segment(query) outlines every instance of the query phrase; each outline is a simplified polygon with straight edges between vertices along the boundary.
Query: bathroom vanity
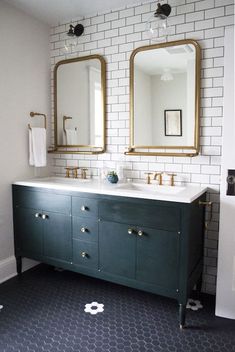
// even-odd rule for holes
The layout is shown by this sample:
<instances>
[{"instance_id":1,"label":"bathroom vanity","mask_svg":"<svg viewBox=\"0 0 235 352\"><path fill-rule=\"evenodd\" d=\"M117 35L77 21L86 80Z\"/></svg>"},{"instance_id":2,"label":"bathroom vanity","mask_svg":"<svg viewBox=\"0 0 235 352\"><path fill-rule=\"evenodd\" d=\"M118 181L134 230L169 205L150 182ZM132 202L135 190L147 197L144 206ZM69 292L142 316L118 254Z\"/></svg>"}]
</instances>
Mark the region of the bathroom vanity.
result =
<instances>
[{"instance_id":1,"label":"bathroom vanity","mask_svg":"<svg viewBox=\"0 0 235 352\"><path fill-rule=\"evenodd\" d=\"M63 179L59 181L55 178L50 180L17 182L13 186L14 228L15 236L15 254L17 262L17 272L21 274L21 263L22 257L26 257L83 274L176 299L180 308L180 326L184 327L186 306L189 294L195 284L200 283L202 271L203 249L204 206L200 203L206 200L206 188L189 186L178 190L177 187L160 189L161 186L136 184L124 185L101 185L95 182L79 183L81 181L67 182Z\"/></svg>"}]
</instances>

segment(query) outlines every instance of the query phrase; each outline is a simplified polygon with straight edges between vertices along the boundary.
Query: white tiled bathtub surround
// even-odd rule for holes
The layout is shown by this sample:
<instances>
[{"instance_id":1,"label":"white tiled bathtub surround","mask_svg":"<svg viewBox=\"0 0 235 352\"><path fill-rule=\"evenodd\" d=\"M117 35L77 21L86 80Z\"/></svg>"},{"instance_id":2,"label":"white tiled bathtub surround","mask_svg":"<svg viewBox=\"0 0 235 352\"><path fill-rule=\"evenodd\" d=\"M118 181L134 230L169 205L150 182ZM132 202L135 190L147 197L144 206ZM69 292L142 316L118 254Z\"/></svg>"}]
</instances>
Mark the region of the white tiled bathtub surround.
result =
<instances>
[{"instance_id":1,"label":"white tiled bathtub surround","mask_svg":"<svg viewBox=\"0 0 235 352\"><path fill-rule=\"evenodd\" d=\"M156 8L157 1L138 3L133 7L122 8L104 13L94 14L81 20L81 18L71 19L71 23L83 23L85 30L83 36L79 38L78 51L65 57L62 52L69 23L63 23L51 29L52 111L53 117L53 71L55 63L65 58L95 54L103 55L107 63L107 152L98 156L84 155L54 155L53 161L55 175L64 175L64 167L74 165L89 168L92 175L96 177L100 168L107 167L116 169L121 162L125 169L125 176L134 180L146 178L144 173L148 171L161 171L177 173L176 181L181 181L209 187L208 199L214 202L213 207L213 217L205 236L204 277L203 282L203 290L210 293L215 293L219 208L219 194L221 155L221 142L223 118L224 31L225 27L233 24L234 10L233 0L168 0L173 9L168 21L171 27L168 41L184 39L196 39L202 48L200 132L201 151L199 156L191 158L186 157L142 156L124 156L125 152L129 143L129 57L134 48L149 44L145 31L145 22Z\"/></svg>"}]
</instances>

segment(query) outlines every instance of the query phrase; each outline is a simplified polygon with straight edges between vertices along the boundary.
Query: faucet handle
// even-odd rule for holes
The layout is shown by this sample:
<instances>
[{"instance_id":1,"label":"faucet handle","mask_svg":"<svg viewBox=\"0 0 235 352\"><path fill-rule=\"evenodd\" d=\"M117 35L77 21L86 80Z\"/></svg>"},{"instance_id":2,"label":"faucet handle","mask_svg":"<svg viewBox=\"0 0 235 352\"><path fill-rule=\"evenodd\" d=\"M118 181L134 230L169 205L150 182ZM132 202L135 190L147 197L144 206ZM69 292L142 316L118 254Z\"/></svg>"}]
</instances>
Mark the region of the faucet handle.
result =
<instances>
[{"instance_id":1,"label":"faucet handle","mask_svg":"<svg viewBox=\"0 0 235 352\"><path fill-rule=\"evenodd\" d=\"M150 175L154 174L150 172L146 172L145 174L147 175L147 184L151 184L151 179Z\"/></svg>"},{"instance_id":2,"label":"faucet handle","mask_svg":"<svg viewBox=\"0 0 235 352\"><path fill-rule=\"evenodd\" d=\"M70 167L65 167L66 172L66 176L64 177L69 178L70 178L70 171L73 169Z\"/></svg>"},{"instance_id":3,"label":"faucet handle","mask_svg":"<svg viewBox=\"0 0 235 352\"><path fill-rule=\"evenodd\" d=\"M173 182L175 182L174 177L178 175L177 174L171 173L167 173L168 176L170 176L170 185L173 186L176 184Z\"/></svg>"},{"instance_id":4,"label":"faucet handle","mask_svg":"<svg viewBox=\"0 0 235 352\"><path fill-rule=\"evenodd\" d=\"M85 172L89 169L87 168L81 168L81 177L82 179L86 179L87 177L87 173Z\"/></svg>"}]
</instances>

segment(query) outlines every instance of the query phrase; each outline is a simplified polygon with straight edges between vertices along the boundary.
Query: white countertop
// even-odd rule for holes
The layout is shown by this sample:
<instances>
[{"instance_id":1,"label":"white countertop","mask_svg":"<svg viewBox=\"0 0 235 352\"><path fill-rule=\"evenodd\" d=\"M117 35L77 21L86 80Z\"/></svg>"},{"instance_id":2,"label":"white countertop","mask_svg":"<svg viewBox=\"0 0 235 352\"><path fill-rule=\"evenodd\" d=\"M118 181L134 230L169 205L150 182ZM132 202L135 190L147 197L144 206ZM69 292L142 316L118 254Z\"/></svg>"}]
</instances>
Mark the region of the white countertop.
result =
<instances>
[{"instance_id":1,"label":"white countertop","mask_svg":"<svg viewBox=\"0 0 235 352\"><path fill-rule=\"evenodd\" d=\"M167 201L186 203L191 203L197 198L205 192L206 192L207 188L194 185L178 186L170 187L172 186L159 186L155 184L149 185L141 183L122 183L112 184L105 180L101 182L94 180L70 179L59 177L46 177L42 178L37 178L21 181L14 182L15 185L19 185L31 187L37 187L41 188L62 190L66 191L83 192L116 196L137 198Z\"/></svg>"}]
</instances>

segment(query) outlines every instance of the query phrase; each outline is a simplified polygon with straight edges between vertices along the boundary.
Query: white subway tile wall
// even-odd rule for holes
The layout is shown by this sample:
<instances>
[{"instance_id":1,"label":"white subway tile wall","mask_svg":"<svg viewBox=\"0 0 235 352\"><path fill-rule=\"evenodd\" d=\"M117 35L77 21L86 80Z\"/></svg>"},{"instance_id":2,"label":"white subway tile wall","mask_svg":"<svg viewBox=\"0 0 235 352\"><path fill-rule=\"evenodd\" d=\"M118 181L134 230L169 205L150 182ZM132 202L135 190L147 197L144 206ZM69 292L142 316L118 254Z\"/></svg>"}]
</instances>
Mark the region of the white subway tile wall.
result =
<instances>
[{"instance_id":1,"label":"white subway tile wall","mask_svg":"<svg viewBox=\"0 0 235 352\"><path fill-rule=\"evenodd\" d=\"M100 169L103 165L115 169L120 162L124 165L126 177L134 179L144 179L147 171L164 171L177 173L176 181L198 184L209 187L208 200L213 201L213 215L205 234L203 291L209 293L215 293L219 218L219 200L220 168L223 116L223 78L224 70L223 63L225 26L233 25L234 5L234 0L168 0L173 9L169 19L170 30L169 41L188 38L197 40L202 48L200 138L201 147L199 156L191 158L184 157L142 156L124 156L125 152L129 143L129 58L133 49L150 43L145 32L145 22L155 9L156 1L138 3L133 7L128 6L123 8L93 15L91 17L71 19L71 22L64 23L52 28L51 33L51 63L52 120L52 146L54 142L53 121L53 75L54 65L59 61L66 58L96 54L104 55L107 64L107 152L100 155L82 155L56 154L53 159L54 173L58 175L64 175L64 167L70 165L88 167L90 175L97 177ZM64 56L62 50L67 31L70 23L76 24L78 21L84 24L85 30L83 36L78 39L79 45L72 54ZM208 220L209 215L207 210L206 216Z\"/></svg>"}]
</instances>

